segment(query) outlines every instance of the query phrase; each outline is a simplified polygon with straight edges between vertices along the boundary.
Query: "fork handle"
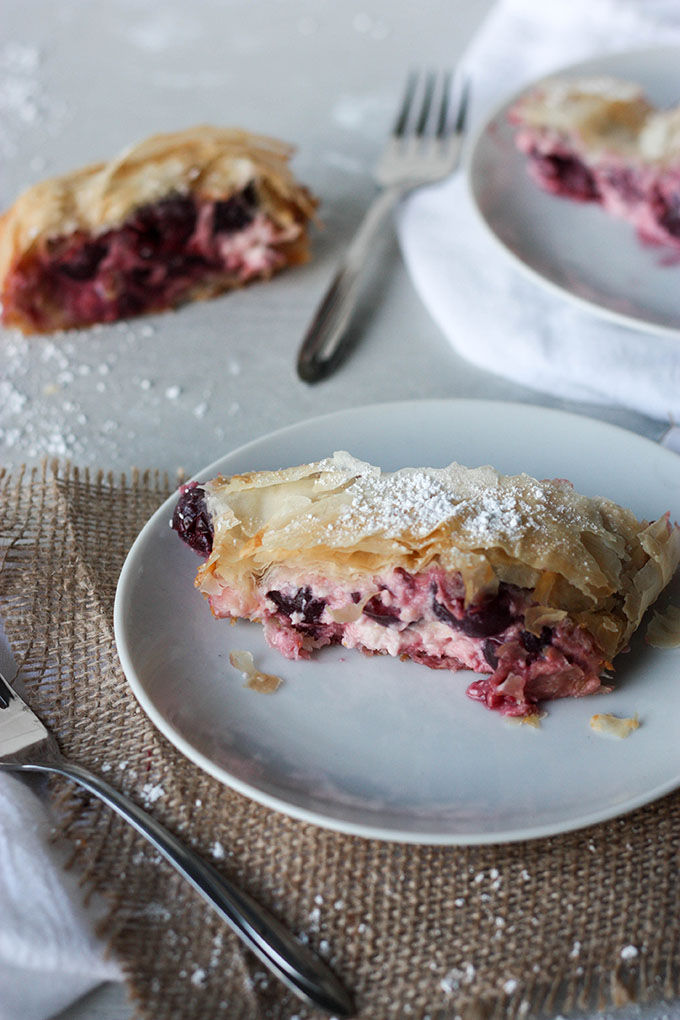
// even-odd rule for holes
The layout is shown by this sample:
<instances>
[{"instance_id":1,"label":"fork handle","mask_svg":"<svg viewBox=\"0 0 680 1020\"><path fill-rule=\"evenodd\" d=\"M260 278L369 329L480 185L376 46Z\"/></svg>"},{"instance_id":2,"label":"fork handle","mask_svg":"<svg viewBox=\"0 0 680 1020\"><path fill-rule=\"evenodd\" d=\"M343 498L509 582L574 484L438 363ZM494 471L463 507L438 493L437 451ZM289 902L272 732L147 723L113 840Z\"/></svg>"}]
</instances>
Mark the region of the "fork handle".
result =
<instances>
[{"instance_id":1,"label":"fork handle","mask_svg":"<svg viewBox=\"0 0 680 1020\"><path fill-rule=\"evenodd\" d=\"M409 188L404 186L392 186L380 191L368 209L328 289L317 310L299 351L297 368L300 378L307 382L314 382L322 377L343 353L347 328L354 312L359 294L359 280L368 257L372 251L374 238L388 214Z\"/></svg>"},{"instance_id":2,"label":"fork handle","mask_svg":"<svg viewBox=\"0 0 680 1020\"><path fill-rule=\"evenodd\" d=\"M302 999L329 1013L342 1017L353 1016L354 1006L351 996L326 964L293 936L277 919L245 892L234 885L126 796L89 771L71 762L54 763L26 763L15 767L21 771L42 771L59 774L75 781L107 804L145 837L231 927L243 941L277 977Z\"/></svg>"}]
</instances>

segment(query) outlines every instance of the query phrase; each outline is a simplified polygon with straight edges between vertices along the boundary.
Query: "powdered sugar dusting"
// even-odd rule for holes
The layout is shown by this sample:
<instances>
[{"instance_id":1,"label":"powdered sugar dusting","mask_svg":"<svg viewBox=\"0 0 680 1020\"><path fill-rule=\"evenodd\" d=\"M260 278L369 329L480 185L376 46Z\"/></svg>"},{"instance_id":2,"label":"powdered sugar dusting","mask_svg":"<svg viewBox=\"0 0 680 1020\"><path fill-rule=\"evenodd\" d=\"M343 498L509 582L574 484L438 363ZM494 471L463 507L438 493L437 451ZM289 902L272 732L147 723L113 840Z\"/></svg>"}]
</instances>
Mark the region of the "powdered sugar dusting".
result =
<instances>
[{"instance_id":1,"label":"powdered sugar dusting","mask_svg":"<svg viewBox=\"0 0 680 1020\"><path fill-rule=\"evenodd\" d=\"M376 478L362 476L353 483L348 490L353 499L345 514L341 515L339 523L342 527L347 518L370 518L376 530L390 536L397 535L407 528L423 535L433 531L452 516L456 505L450 492L430 473L415 470Z\"/></svg>"},{"instance_id":2,"label":"powdered sugar dusting","mask_svg":"<svg viewBox=\"0 0 680 1020\"><path fill-rule=\"evenodd\" d=\"M464 528L470 537L485 541L504 536L511 539L517 539L522 533L541 526L532 512L528 509L526 492L522 493L518 487L512 486L508 488L498 487L480 492L475 499L463 501L456 509L456 516L465 515ZM533 503L545 508L542 490L538 484L530 488Z\"/></svg>"},{"instance_id":3,"label":"powdered sugar dusting","mask_svg":"<svg viewBox=\"0 0 680 1020\"><path fill-rule=\"evenodd\" d=\"M540 516L549 511L543 484L524 476L519 479L504 478L489 468L467 470L455 464L446 469L407 469L393 474L361 475L347 489L352 501L340 516L337 524L341 528L359 520L371 522L371 530L392 538L409 531L421 539L449 522L473 545L478 542L515 541L529 530L540 529Z\"/></svg>"},{"instance_id":4,"label":"powdered sugar dusting","mask_svg":"<svg viewBox=\"0 0 680 1020\"><path fill-rule=\"evenodd\" d=\"M151 806L158 800L163 797L165 792L163 787L159 784L146 783L142 789L141 796L146 806Z\"/></svg>"}]
</instances>

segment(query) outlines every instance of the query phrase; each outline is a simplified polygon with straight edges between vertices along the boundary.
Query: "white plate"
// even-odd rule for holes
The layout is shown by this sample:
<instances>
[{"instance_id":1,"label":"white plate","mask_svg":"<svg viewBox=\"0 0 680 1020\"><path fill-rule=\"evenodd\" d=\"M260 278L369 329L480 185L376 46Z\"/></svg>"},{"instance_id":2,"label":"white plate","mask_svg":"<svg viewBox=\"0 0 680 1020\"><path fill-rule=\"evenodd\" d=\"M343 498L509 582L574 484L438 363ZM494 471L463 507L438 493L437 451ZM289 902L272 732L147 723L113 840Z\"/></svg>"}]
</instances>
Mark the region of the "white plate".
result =
<instances>
[{"instance_id":1,"label":"white plate","mask_svg":"<svg viewBox=\"0 0 680 1020\"><path fill-rule=\"evenodd\" d=\"M492 843L558 833L621 814L680 786L680 741L676 738L680 705L680 652L651 650L640 638L620 662L618 691L610 695L552 703L540 729L513 725L465 696L472 674L442 672L384 657L369 658L341 648L325 649L306 662L289 662L266 646L259 625L214 620L192 581L200 560L169 527L175 496L150 519L133 546L120 577L115 606L115 633L122 664L134 693L153 722L182 753L223 782L263 804L325 827L369 837L438 844ZM469 465L492 463L504 472L569 477L586 495L605 494L650 518L667 509L680 518L680 458L632 433L590 419L531 406L462 400L393 403L346 411L311 420L252 442L205 469L197 477L295 465L344 449L390 470L407 465L443 466L454 459ZM259 668L285 679L278 691L269 697L247 688L228 660L233 649L250 649ZM605 739L590 731L589 716L601 711L640 716L642 727L625 740Z\"/></svg>"},{"instance_id":2,"label":"white plate","mask_svg":"<svg viewBox=\"0 0 680 1020\"><path fill-rule=\"evenodd\" d=\"M527 174L525 157L516 150L507 114L522 90L490 116L472 144L466 168L473 202L487 228L516 265L538 282L604 317L626 325L646 328L660 333L677 335L680 331L680 302L678 298L679 254L663 247L644 245L631 225L614 218L595 203L580 203L544 193ZM573 78L583 75L612 75L641 83L653 104L667 107L680 102L680 49L669 47L597 57L556 72Z\"/></svg>"}]
</instances>

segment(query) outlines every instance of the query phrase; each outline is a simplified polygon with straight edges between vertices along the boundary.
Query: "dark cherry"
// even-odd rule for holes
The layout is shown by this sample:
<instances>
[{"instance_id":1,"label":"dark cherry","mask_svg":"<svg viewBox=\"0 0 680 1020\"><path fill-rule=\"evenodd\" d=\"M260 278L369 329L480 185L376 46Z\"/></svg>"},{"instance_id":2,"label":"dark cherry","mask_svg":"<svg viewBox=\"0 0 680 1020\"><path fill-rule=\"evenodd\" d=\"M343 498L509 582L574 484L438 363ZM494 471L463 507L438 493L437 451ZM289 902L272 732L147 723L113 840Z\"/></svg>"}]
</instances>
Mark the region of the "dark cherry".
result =
<instances>
[{"instance_id":1,"label":"dark cherry","mask_svg":"<svg viewBox=\"0 0 680 1020\"><path fill-rule=\"evenodd\" d=\"M552 640L552 629L544 625L540 635L535 635L525 630L520 633L520 641L527 652L533 655L539 655L546 646L551 644Z\"/></svg>"},{"instance_id":2,"label":"dark cherry","mask_svg":"<svg viewBox=\"0 0 680 1020\"><path fill-rule=\"evenodd\" d=\"M575 157L534 153L532 158L540 173L546 181L551 181L559 184L563 192L573 198L585 201L598 201L600 196L595 179L589 169Z\"/></svg>"},{"instance_id":3,"label":"dark cherry","mask_svg":"<svg viewBox=\"0 0 680 1020\"><path fill-rule=\"evenodd\" d=\"M326 605L326 600L314 598L310 586L297 589L294 595L286 595L274 589L267 592L267 596L277 607L279 611L285 615L290 616L294 613L300 613L304 620L295 626L313 625L319 619Z\"/></svg>"},{"instance_id":4,"label":"dark cherry","mask_svg":"<svg viewBox=\"0 0 680 1020\"><path fill-rule=\"evenodd\" d=\"M399 610L395 607L385 605L379 594L372 597L365 605L362 613L385 627L400 621Z\"/></svg>"},{"instance_id":5,"label":"dark cherry","mask_svg":"<svg viewBox=\"0 0 680 1020\"><path fill-rule=\"evenodd\" d=\"M495 670L499 664L499 660L496 651L501 643L498 639L491 638L487 638L484 642L482 647L484 658L491 668Z\"/></svg>"},{"instance_id":6,"label":"dark cherry","mask_svg":"<svg viewBox=\"0 0 680 1020\"><path fill-rule=\"evenodd\" d=\"M255 208L257 200L254 187L251 183L240 193L224 201L215 202L213 224L213 233L231 233L242 229L251 223L255 214Z\"/></svg>"},{"instance_id":7,"label":"dark cherry","mask_svg":"<svg viewBox=\"0 0 680 1020\"><path fill-rule=\"evenodd\" d=\"M254 182L251 181L247 184L242 193L243 201L254 208L258 205L258 198L256 188Z\"/></svg>"},{"instance_id":8,"label":"dark cherry","mask_svg":"<svg viewBox=\"0 0 680 1020\"><path fill-rule=\"evenodd\" d=\"M127 272L128 280L136 286L142 288L146 287L153 270L151 266L135 266Z\"/></svg>"},{"instance_id":9,"label":"dark cherry","mask_svg":"<svg viewBox=\"0 0 680 1020\"><path fill-rule=\"evenodd\" d=\"M86 242L72 245L60 256L56 259L54 265L58 272L75 281L85 281L93 279L96 275L101 262L107 254L108 248L106 244L95 242Z\"/></svg>"},{"instance_id":10,"label":"dark cherry","mask_svg":"<svg viewBox=\"0 0 680 1020\"><path fill-rule=\"evenodd\" d=\"M403 568L399 566L395 568L395 574L401 577L401 578L410 591L413 591L415 587L415 580L414 576Z\"/></svg>"},{"instance_id":11,"label":"dark cherry","mask_svg":"<svg viewBox=\"0 0 680 1020\"><path fill-rule=\"evenodd\" d=\"M137 252L141 258L150 259L161 251L165 253L181 250L186 244L196 227L197 213L194 201L188 197L176 195L139 208L126 225L137 234Z\"/></svg>"},{"instance_id":12,"label":"dark cherry","mask_svg":"<svg viewBox=\"0 0 680 1020\"><path fill-rule=\"evenodd\" d=\"M188 483L181 491L173 516L172 525L184 542L202 556L207 557L212 550L213 530L205 499L205 491L195 483Z\"/></svg>"},{"instance_id":13,"label":"dark cherry","mask_svg":"<svg viewBox=\"0 0 680 1020\"><path fill-rule=\"evenodd\" d=\"M672 236L680 237L680 202L677 196L668 199L658 196L653 204L653 207L658 221L663 228Z\"/></svg>"},{"instance_id":14,"label":"dark cherry","mask_svg":"<svg viewBox=\"0 0 680 1020\"><path fill-rule=\"evenodd\" d=\"M460 625L460 629L469 636L478 637L486 637L501 633L512 623L512 616L506 602L502 599L498 598L485 603L477 607L470 607Z\"/></svg>"},{"instance_id":15,"label":"dark cherry","mask_svg":"<svg viewBox=\"0 0 680 1020\"><path fill-rule=\"evenodd\" d=\"M462 621L458 618L442 603L433 596L432 604L432 608L435 616L441 621L448 624L454 628L459 629ZM437 590L436 585L432 589L435 593Z\"/></svg>"},{"instance_id":16,"label":"dark cherry","mask_svg":"<svg viewBox=\"0 0 680 1020\"><path fill-rule=\"evenodd\" d=\"M499 596L468 608L462 618L457 617L443 604L433 597L432 607L435 616L455 629L459 630L471 637L488 637L503 632L512 622L512 616L505 595L501 592Z\"/></svg>"},{"instance_id":17,"label":"dark cherry","mask_svg":"<svg viewBox=\"0 0 680 1020\"><path fill-rule=\"evenodd\" d=\"M117 297L115 303L116 314L120 317L126 317L141 314L145 309L147 303L145 295L132 289L128 289Z\"/></svg>"}]
</instances>

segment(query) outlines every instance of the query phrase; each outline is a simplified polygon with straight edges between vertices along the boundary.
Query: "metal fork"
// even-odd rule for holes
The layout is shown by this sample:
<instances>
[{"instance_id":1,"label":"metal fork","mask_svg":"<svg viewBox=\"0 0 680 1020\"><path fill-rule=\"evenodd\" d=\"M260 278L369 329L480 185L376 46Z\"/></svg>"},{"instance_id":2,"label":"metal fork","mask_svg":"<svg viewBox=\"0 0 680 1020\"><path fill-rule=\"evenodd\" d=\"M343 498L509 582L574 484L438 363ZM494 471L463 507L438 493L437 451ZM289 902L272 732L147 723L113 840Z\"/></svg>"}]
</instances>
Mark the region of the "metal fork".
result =
<instances>
[{"instance_id":1,"label":"metal fork","mask_svg":"<svg viewBox=\"0 0 680 1020\"><path fill-rule=\"evenodd\" d=\"M27 772L38 771L57 774L75 781L106 803L152 843L156 848L230 926L265 965L301 999L335 1016L350 1017L355 1012L352 998L327 965L294 937L265 909L182 843L125 795L82 767L66 760L61 754L55 738L0 673L0 769Z\"/></svg>"},{"instance_id":2,"label":"metal fork","mask_svg":"<svg viewBox=\"0 0 680 1020\"><path fill-rule=\"evenodd\" d=\"M402 106L389 139L374 172L374 177L381 189L365 215L325 296L320 304L299 351L297 366L299 376L306 382L313 382L327 375L339 362L347 347L346 332L358 299L361 272L371 251L376 233L398 201L410 190L445 179L455 170L459 162L467 115L469 92L468 82L462 74L413 72L409 77Z\"/></svg>"}]
</instances>

